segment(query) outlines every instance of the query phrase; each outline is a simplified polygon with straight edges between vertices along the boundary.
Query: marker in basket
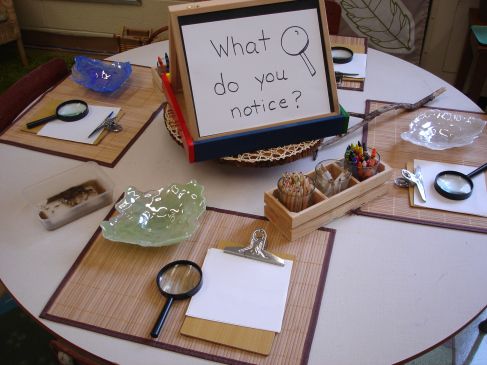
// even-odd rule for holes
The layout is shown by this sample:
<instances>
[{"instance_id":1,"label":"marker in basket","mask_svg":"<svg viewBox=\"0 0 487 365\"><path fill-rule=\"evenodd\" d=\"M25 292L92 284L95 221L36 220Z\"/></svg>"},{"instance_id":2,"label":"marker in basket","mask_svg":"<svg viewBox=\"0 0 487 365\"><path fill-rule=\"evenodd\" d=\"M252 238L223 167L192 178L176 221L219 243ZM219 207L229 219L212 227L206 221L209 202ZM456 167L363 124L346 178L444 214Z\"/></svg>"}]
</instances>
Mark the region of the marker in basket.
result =
<instances>
[{"instance_id":1,"label":"marker in basket","mask_svg":"<svg viewBox=\"0 0 487 365\"><path fill-rule=\"evenodd\" d=\"M278 197L282 204L284 204L291 212L298 212L312 205L312 198L315 185L310 177L300 172L287 172L278 180Z\"/></svg>"},{"instance_id":2,"label":"marker in basket","mask_svg":"<svg viewBox=\"0 0 487 365\"><path fill-rule=\"evenodd\" d=\"M170 68L169 57L166 51L165 55L166 67L166 72L170 72Z\"/></svg>"},{"instance_id":3,"label":"marker in basket","mask_svg":"<svg viewBox=\"0 0 487 365\"><path fill-rule=\"evenodd\" d=\"M344 190L348 187L351 175L351 171L343 169L343 162L339 160L322 160L315 167L315 177L314 181L317 189L319 189L325 196L330 197ZM330 171L335 171L333 176Z\"/></svg>"},{"instance_id":4,"label":"marker in basket","mask_svg":"<svg viewBox=\"0 0 487 365\"><path fill-rule=\"evenodd\" d=\"M157 58L157 69L159 74L165 73L167 72L166 69L165 65L164 65L161 57L159 55Z\"/></svg>"}]
</instances>

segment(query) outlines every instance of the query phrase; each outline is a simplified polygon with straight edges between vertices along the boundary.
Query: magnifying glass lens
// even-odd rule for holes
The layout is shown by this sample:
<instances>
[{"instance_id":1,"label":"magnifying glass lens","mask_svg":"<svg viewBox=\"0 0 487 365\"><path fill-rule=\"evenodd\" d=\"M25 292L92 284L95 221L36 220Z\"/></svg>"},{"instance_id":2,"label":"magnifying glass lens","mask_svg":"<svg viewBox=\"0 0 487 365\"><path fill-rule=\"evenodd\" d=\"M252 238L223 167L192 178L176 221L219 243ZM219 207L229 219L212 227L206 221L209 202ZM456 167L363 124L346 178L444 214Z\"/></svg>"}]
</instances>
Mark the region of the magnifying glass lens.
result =
<instances>
[{"instance_id":1,"label":"magnifying glass lens","mask_svg":"<svg viewBox=\"0 0 487 365\"><path fill-rule=\"evenodd\" d=\"M352 50L345 47L332 47L331 51L332 55L333 63L340 64L342 64L347 63L351 61L353 57L353 52Z\"/></svg>"},{"instance_id":2,"label":"magnifying glass lens","mask_svg":"<svg viewBox=\"0 0 487 365\"><path fill-rule=\"evenodd\" d=\"M159 277L159 281L158 285L162 291L170 295L178 295L186 293L197 287L201 280L201 274L194 266L185 264L178 264L166 271Z\"/></svg>"},{"instance_id":3,"label":"magnifying glass lens","mask_svg":"<svg viewBox=\"0 0 487 365\"><path fill-rule=\"evenodd\" d=\"M332 53L333 57L344 58L350 57L350 52L347 51L342 49L335 49L331 51L333 52Z\"/></svg>"},{"instance_id":4,"label":"magnifying glass lens","mask_svg":"<svg viewBox=\"0 0 487 365\"><path fill-rule=\"evenodd\" d=\"M63 105L57 110L58 115L65 117L71 117L83 114L86 110L87 108L86 104L78 103L80 102L75 102L71 103L68 103L64 105Z\"/></svg>"},{"instance_id":5,"label":"magnifying glass lens","mask_svg":"<svg viewBox=\"0 0 487 365\"><path fill-rule=\"evenodd\" d=\"M163 267L157 276L156 282L161 292L167 299L161 312L151 332L151 337L156 338L158 337L173 301L178 300L187 299L197 293L201 287L202 283L202 273L201 269L196 263L186 260L177 260Z\"/></svg>"},{"instance_id":6,"label":"magnifying glass lens","mask_svg":"<svg viewBox=\"0 0 487 365\"><path fill-rule=\"evenodd\" d=\"M436 182L439 187L444 191L448 193L457 194L471 194L472 188L469 182L461 176L454 174L450 174L446 173L438 177Z\"/></svg>"},{"instance_id":7,"label":"magnifying glass lens","mask_svg":"<svg viewBox=\"0 0 487 365\"><path fill-rule=\"evenodd\" d=\"M30 129L44 124L54 120L58 119L64 122L73 122L81 119L85 117L88 113L88 104L81 100L70 100L62 103L58 105L56 109L56 113L52 115L30 122L26 124L27 128Z\"/></svg>"}]
</instances>

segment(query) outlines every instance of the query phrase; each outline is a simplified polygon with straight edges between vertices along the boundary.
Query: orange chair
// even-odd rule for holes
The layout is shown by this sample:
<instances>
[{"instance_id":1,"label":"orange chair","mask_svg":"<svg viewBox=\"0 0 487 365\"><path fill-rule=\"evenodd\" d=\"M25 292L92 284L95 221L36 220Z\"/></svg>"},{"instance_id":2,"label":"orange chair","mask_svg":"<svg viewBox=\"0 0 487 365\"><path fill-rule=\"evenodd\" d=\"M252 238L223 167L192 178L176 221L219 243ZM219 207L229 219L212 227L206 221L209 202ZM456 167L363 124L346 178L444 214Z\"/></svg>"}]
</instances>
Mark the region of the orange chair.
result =
<instances>
[{"instance_id":1,"label":"orange chair","mask_svg":"<svg viewBox=\"0 0 487 365\"><path fill-rule=\"evenodd\" d=\"M118 47L118 51L122 52L154 42L158 36L168 30L168 26L164 26L155 30L144 30L134 29L128 28L124 26L121 35L114 35L114 37L117 41Z\"/></svg>"},{"instance_id":2,"label":"orange chair","mask_svg":"<svg viewBox=\"0 0 487 365\"><path fill-rule=\"evenodd\" d=\"M24 109L38 97L65 78L70 73L64 60L55 58L31 71L31 72L24 76L7 89L4 93L0 94L0 132L7 128Z\"/></svg>"}]
</instances>

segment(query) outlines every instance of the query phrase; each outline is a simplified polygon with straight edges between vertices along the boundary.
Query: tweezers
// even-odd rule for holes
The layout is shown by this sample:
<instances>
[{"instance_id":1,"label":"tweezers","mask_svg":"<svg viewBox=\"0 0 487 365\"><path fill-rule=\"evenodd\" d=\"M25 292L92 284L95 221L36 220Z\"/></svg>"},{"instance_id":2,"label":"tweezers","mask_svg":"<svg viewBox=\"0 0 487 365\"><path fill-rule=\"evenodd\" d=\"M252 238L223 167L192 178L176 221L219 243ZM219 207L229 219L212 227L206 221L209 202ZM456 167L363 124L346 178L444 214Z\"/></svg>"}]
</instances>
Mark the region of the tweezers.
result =
<instances>
[{"instance_id":1,"label":"tweezers","mask_svg":"<svg viewBox=\"0 0 487 365\"><path fill-rule=\"evenodd\" d=\"M103 120L101 124L96 127L90 134L88 137L89 138L90 138L96 134L99 131L105 127L110 120L111 116L113 115L113 111L111 112L110 112L108 116Z\"/></svg>"},{"instance_id":2,"label":"tweezers","mask_svg":"<svg viewBox=\"0 0 487 365\"><path fill-rule=\"evenodd\" d=\"M351 76L356 76L359 74L357 73L347 73L336 71L335 70L335 75L338 76L342 77Z\"/></svg>"},{"instance_id":3,"label":"tweezers","mask_svg":"<svg viewBox=\"0 0 487 365\"><path fill-rule=\"evenodd\" d=\"M418 166L415 170L414 174L409 171L406 169L402 169L401 172L403 177L408 181L416 185L417 188L423 201L426 202L426 196L423 182L423 178L420 167Z\"/></svg>"}]
</instances>

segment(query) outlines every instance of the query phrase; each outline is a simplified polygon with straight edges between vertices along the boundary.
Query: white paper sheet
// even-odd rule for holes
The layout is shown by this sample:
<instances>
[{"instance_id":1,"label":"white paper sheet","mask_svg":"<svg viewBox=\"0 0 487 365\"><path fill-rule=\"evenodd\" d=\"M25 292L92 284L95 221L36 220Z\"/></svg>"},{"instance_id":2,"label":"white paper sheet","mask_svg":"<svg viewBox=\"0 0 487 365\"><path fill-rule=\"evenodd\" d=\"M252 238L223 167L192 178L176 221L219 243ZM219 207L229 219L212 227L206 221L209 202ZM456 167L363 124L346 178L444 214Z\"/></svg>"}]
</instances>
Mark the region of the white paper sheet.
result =
<instances>
[{"instance_id":1,"label":"white paper sheet","mask_svg":"<svg viewBox=\"0 0 487 365\"><path fill-rule=\"evenodd\" d=\"M89 105L89 113L82 120L71 122L64 122L56 119L44 125L42 129L36 134L43 136L60 139L72 141L89 144L94 144L96 140L103 130L101 130L90 138L87 136L113 111L112 116L116 116L121 109L118 107L112 107Z\"/></svg>"},{"instance_id":2,"label":"white paper sheet","mask_svg":"<svg viewBox=\"0 0 487 365\"><path fill-rule=\"evenodd\" d=\"M352 73L356 73L359 75L353 76L345 76L348 78L365 78L366 68L367 54L354 53L352 60L350 62L343 64L334 64L334 72Z\"/></svg>"},{"instance_id":3,"label":"white paper sheet","mask_svg":"<svg viewBox=\"0 0 487 365\"><path fill-rule=\"evenodd\" d=\"M203 274L203 282L201 290L191 299L186 315L193 317L229 324L277 332L281 331L292 267L292 261L285 260L285 266L283 267L225 253L218 249L209 249L202 268Z\"/></svg>"},{"instance_id":4,"label":"white paper sheet","mask_svg":"<svg viewBox=\"0 0 487 365\"><path fill-rule=\"evenodd\" d=\"M420 166L423 176L424 185L426 194L426 202L422 201L416 188L415 187L414 203L416 206L449 211L469 214L487 217L487 189L485 173L481 173L473 178L474 188L471 196L467 199L458 201L448 199L440 195L434 188L434 181L437 174L443 171L448 170L458 171L465 174L472 172L476 167L461 165L421 160L414 160L414 167Z\"/></svg>"},{"instance_id":5,"label":"white paper sheet","mask_svg":"<svg viewBox=\"0 0 487 365\"><path fill-rule=\"evenodd\" d=\"M184 41L187 64L196 114L199 136L209 136L222 133L269 126L286 121L315 118L317 116L330 113L332 107L329 100L326 72L318 14L315 9L304 9L238 18L226 19L181 26Z\"/></svg>"}]
</instances>

